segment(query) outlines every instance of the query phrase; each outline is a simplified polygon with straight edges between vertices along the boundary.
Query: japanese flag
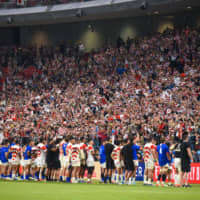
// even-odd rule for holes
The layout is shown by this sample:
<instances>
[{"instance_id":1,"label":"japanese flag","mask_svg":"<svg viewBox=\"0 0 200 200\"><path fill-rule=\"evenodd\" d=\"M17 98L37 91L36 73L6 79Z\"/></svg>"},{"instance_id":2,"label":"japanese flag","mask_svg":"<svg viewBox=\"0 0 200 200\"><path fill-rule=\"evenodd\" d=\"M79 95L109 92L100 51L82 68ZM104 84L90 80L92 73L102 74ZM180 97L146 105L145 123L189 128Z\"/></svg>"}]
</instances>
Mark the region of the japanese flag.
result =
<instances>
[{"instance_id":1,"label":"japanese flag","mask_svg":"<svg viewBox=\"0 0 200 200\"><path fill-rule=\"evenodd\" d=\"M17 5L21 6L25 5L25 1L27 0L17 0Z\"/></svg>"}]
</instances>

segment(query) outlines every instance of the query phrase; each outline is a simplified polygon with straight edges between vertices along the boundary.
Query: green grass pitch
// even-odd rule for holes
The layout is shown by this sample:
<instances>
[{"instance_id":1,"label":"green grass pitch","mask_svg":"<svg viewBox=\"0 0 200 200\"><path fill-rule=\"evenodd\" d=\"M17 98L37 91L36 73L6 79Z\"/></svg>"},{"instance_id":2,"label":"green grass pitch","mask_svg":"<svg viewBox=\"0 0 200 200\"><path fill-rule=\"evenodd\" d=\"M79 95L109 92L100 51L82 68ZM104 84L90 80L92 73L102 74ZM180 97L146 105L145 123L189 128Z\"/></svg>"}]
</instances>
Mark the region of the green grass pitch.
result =
<instances>
[{"instance_id":1,"label":"green grass pitch","mask_svg":"<svg viewBox=\"0 0 200 200\"><path fill-rule=\"evenodd\" d=\"M95 183L96 184L77 184L57 183L31 182L9 181L0 181L0 200L122 200L126 199L135 200L189 200L195 200L200 199L200 185L192 185L192 188L178 188L170 187L164 188L153 186L142 186L142 183L137 183L137 185L130 186L126 185L107 185Z\"/></svg>"}]
</instances>

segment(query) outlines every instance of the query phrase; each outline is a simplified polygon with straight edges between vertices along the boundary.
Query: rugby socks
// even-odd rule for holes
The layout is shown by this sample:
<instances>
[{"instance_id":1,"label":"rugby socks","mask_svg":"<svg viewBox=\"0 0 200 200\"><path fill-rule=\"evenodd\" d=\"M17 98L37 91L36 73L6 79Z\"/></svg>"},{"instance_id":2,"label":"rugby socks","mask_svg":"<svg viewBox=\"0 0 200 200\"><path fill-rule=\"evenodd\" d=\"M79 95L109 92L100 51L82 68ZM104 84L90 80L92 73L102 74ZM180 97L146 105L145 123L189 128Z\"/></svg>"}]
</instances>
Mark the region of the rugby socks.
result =
<instances>
[{"instance_id":1,"label":"rugby socks","mask_svg":"<svg viewBox=\"0 0 200 200\"><path fill-rule=\"evenodd\" d=\"M67 182L70 183L71 179L70 177L67 177Z\"/></svg>"},{"instance_id":2,"label":"rugby socks","mask_svg":"<svg viewBox=\"0 0 200 200\"><path fill-rule=\"evenodd\" d=\"M160 183L161 178L161 174L159 174L158 177L157 181L157 185L161 184Z\"/></svg>"},{"instance_id":3,"label":"rugby socks","mask_svg":"<svg viewBox=\"0 0 200 200\"><path fill-rule=\"evenodd\" d=\"M36 179L39 179L39 173L38 170L35 174Z\"/></svg>"},{"instance_id":4,"label":"rugby socks","mask_svg":"<svg viewBox=\"0 0 200 200\"><path fill-rule=\"evenodd\" d=\"M160 183L161 178L161 174L159 174L158 177L157 183Z\"/></svg>"},{"instance_id":5,"label":"rugby socks","mask_svg":"<svg viewBox=\"0 0 200 200\"><path fill-rule=\"evenodd\" d=\"M151 180L152 182L151 178L148 178L148 184L152 184L152 183Z\"/></svg>"},{"instance_id":6,"label":"rugby socks","mask_svg":"<svg viewBox=\"0 0 200 200\"><path fill-rule=\"evenodd\" d=\"M111 178L112 177L108 177L109 183L112 183Z\"/></svg>"},{"instance_id":7,"label":"rugby socks","mask_svg":"<svg viewBox=\"0 0 200 200\"><path fill-rule=\"evenodd\" d=\"M120 181L123 182L123 175L121 173L120 177Z\"/></svg>"},{"instance_id":8,"label":"rugby socks","mask_svg":"<svg viewBox=\"0 0 200 200\"><path fill-rule=\"evenodd\" d=\"M164 173L162 176L162 182L165 182L166 178L166 175Z\"/></svg>"},{"instance_id":9,"label":"rugby socks","mask_svg":"<svg viewBox=\"0 0 200 200\"><path fill-rule=\"evenodd\" d=\"M75 177L71 177L73 178L71 179L73 184L75 181Z\"/></svg>"},{"instance_id":10,"label":"rugby socks","mask_svg":"<svg viewBox=\"0 0 200 200\"><path fill-rule=\"evenodd\" d=\"M132 178L132 183L135 183L135 177Z\"/></svg>"},{"instance_id":11,"label":"rugby socks","mask_svg":"<svg viewBox=\"0 0 200 200\"><path fill-rule=\"evenodd\" d=\"M101 181L104 182L104 173L101 173Z\"/></svg>"},{"instance_id":12,"label":"rugby socks","mask_svg":"<svg viewBox=\"0 0 200 200\"><path fill-rule=\"evenodd\" d=\"M166 176L164 173L162 176L162 185L164 185L165 184Z\"/></svg>"},{"instance_id":13,"label":"rugby socks","mask_svg":"<svg viewBox=\"0 0 200 200\"><path fill-rule=\"evenodd\" d=\"M39 173L39 180L43 179L42 178L42 170L40 168Z\"/></svg>"},{"instance_id":14,"label":"rugby socks","mask_svg":"<svg viewBox=\"0 0 200 200\"><path fill-rule=\"evenodd\" d=\"M144 175L144 184L147 184L147 177L148 176Z\"/></svg>"},{"instance_id":15,"label":"rugby socks","mask_svg":"<svg viewBox=\"0 0 200 200\"><path fill-rule=\"evenodd\" d=\"M15 179L16 177L16 176L13 172L12 174L12 179Z\"/></svg>"},{"instance_id":16,"label":"rugby socks","mask_svg":"<svg viewBox=\"0 0 200 200\"><path fill-rule=\"evenodd\" d=\"M104 183L108 183L107 182L108 177L104 177Z\"/></svg>"},{"instance_id":17,"label":"rugby socks","mask_svg":"<svg viewBox=\"0 0 200 200\"><path fill-rule=\"evenodd\" d=\"M178 175L176 173L174 176L174 183L176 187L178 184Z\"/></svg>"},{"instance_id":18,"label":"rugby socks","mask_svg":"<svg viewBox=\"0 0 200 200\"><path fill-rule=\"evenodd\" d=\"M119 176L120 175L116 174L116 183L119 183Z\"/></svg>"},{"instance_id":19,"label":"rugby socks","mask_svg":"<svg viewBox=\"0 0 200 200\"><path fill-rule=\"evenodd\" d=\"M25 175L26 180L29 180L29 175Z\"/></svg>"},{"instance_id":20,"label":"rugby socks","mask_svg":"<svg viewBox=\"0 0 200 200\"><path fill-rule=\"evenodd\" d=\"M115 180L115 172L114 174L113 172L111 181L114 182Z\"/></svg>"}]
</instances>

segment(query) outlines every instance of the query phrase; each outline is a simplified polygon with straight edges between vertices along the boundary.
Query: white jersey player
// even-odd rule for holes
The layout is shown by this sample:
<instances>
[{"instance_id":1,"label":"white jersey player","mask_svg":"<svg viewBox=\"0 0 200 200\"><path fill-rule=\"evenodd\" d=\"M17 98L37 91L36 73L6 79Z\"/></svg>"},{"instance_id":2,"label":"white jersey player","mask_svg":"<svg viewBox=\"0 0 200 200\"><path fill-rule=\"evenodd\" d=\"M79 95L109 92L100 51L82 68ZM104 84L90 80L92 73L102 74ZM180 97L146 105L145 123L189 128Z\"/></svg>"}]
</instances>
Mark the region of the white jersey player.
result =
<instances>
[{"instance_id":1,"label":"white jersey player","mask_svg":"<svg viewBox=\"0 0 200 200\"><path fill-rule=\"evenodd\" d=\"M35 161L37 166L37 171L39 174L39 176L37 177L40 181L42 178L42 172L43 170L46 166L46 156L47 148L45 144L46 142L45 140L41 139L40 143L37 146L37 157Z\"/></svg>"},{"instance_id":2,"label":"white jersey player","mask_svg":"<svg viewBox=\"0 0 200 200\"><path fill-rule=\"evenodd\" d=\"M19 146L19 142L16 140L15 144L10 147L9 152L10 154L11 152L11 161L10 159L12 174L12 179L19 179L16 176L19 171L20 160L21 156L21 147Z\"/></svg>"},{"instance_id":3,"label":"white jersey player","mask_svg":"<svg viewBox=\"0 0 200 200\"><path fill-rule=\"evenodd\" d=\"M113 173L112 181L113 183L115 178L117 185L119 182L119 177L121 181L121 183L123 178L122 171L121 154L121 150L122 148L120 146L120 141L115 141L115 145L116 143L115 147L112 152L111 156L114 161L114 164L117 171L117 174Z\"/></svg>"},{"instance_id":4,"label":"white jersey player","mask_svg":"<svg viewBox=\"0 0 200 200\"><path fill-rule=\"evenodd\" d=\"M87 148L87 159L86 161L88 173L87 176L88 180L87 183L91 183L91 180L93 173L95 165L95 163L94 154L95 154L93 146L94 142L93 144L93 140L91 140L90 139L89 144Z\"/></svg>"},{"instance_id":5,"label":"white jersey player","mask_svg":"<svg viewBox=\"0 0 200 200\"><path fill-rule=\"evenodd\" d=\"M71 148L70 157L70 161L73 168L72 175L72 183L77 183L77 181L79 174L80 167L81 161L84 158L83 153L83 152L80 147L79 141L76 141L76 144L73 144Z\"/></svg>"},{"instance_id":6,"label":"white jersey player","mask_svg":"<svg viewBox=\"0 0 200 200\"><path fill-rule=\"evenodd\" d=\"M145 164L144 181L144 185L152 185L151 181L153 176L153 172L155 165L155 161L157 157L156 154L156 140L153 138L149 139L149 142L145 144L144 149L144 158ZM147 179L148 177L148 181Z\"/></svg>"},{"instance_id":7,"label":"white jersey player","mask_svg":"<svg viewBox=\"0 0 200 200\"><path fill-rule=\"evenodd\" d=\"M47 149L44 143L39 143L37 146L38 151L37 152L37 156L36 160L37 166L38 167L44 168L45 166L46 161L45 163L46 159L46 153Z\"/></svg>"},{"instance_id":8,"label":"white jersey player","mask_svg":"<svg viewBox=\"0 0 200 200\"><path fill-rule=\"evenodd\" d=\"M86 163L87 167L94 167L95 163L94 158L94 149L92 144L89 144L87 148L87 158Z\"/></svg>"}]
</instances>

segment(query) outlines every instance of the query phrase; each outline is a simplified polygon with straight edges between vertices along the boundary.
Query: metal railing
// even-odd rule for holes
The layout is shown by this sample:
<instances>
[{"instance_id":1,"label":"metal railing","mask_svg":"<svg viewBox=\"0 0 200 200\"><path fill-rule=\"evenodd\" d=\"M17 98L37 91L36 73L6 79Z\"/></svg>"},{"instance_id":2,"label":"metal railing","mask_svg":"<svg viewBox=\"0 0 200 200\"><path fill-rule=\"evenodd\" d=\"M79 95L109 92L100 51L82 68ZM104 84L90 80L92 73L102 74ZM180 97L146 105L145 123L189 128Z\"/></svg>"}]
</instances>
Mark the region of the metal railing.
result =
<instances>
[{"instance_id":1,"label":"metal railing","mask_svg":"<svg viewBox=\"0 0 200 200\"><path fill-rule=\"evenodd\" d=\"M91 0L0 0L0 9L4 9L17 8L22 8L31 7L42 6L53 5L60 4L64 4L76 2L82 2L93 1Z\"/></svg>"}]
</instances>

